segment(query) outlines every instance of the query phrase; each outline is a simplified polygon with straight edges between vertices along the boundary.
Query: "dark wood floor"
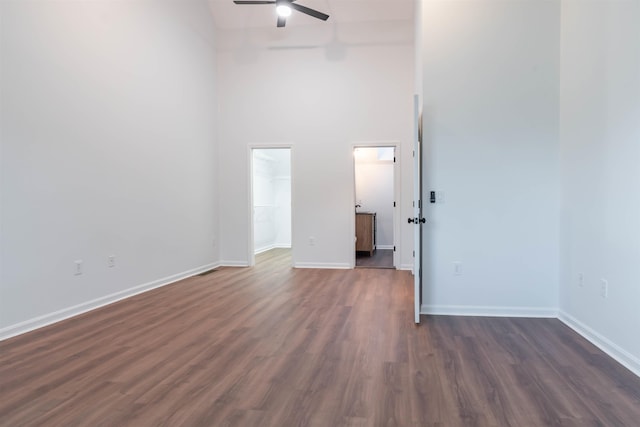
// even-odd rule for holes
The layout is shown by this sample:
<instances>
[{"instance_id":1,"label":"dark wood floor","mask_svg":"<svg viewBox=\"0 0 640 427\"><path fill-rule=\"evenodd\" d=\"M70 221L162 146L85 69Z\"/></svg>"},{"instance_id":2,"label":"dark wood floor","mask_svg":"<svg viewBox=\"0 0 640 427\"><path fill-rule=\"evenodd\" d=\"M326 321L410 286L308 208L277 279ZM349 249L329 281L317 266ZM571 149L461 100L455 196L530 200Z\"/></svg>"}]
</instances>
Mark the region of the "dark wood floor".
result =
<instances>
[{"instance_id":1,"label":"dark wood floor","mask_svg":"<svg viewBox=\"0 0 640 427\"><path fill-rule=\"evenodd\" d=\"M424 317L422 326L413 325L410 273L392 270L318 270L290 269L288 251L279 250L259 255L255 269L226 268L145 293L77 317L0 343L0 426L280 426L640 426L640 380L556 320L458 317Z\"/></svg>"},{"instance_id":2,"label":"dark wood floor","mask_svg":"<svg viewBox=\"0 0 640 427\"><path fill-rule=\"evenodd\" d=\"M368 252L356 252L356 267L369 268L394 268L393 263L393 250L387 249L376 249L371 256Z\"/></svg>"}]
</instances>

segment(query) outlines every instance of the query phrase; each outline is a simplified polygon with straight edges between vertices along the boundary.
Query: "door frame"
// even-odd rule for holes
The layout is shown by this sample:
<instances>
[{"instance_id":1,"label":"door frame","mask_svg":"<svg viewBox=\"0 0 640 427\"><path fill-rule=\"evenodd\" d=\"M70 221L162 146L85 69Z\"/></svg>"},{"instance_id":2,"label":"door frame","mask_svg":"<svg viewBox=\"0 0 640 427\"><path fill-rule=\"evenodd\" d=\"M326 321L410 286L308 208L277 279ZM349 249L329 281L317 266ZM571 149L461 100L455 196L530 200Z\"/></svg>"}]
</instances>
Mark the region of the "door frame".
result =
<instances>
[{"instance_id":1,"label":"door frame","mask_svg":"<svg viewBox=\"0 0 640 427\"><path fill-rule=\"evenodd\" d=\"M248 235L248 267L255 266L255 253L254 230L254 213L253 198L254 194L253 181L253 151L256 149L290 149L290 159L291 199L291 235L292 265L295 265L294 244L294 203L294 153L293 144L289 143L277 144L266 144L255 143L247 145L248 173L248 216L249 220Z\"/></svg>"},{"instance_id":2,"label":"door frame","mask_svg":"<svg viewBox=\"0 0 640 427\"><path fill-rule=\"evenodd\" d=\"M396 249L393 254L393 261L394 269L398 269L400 264L402 248L401 242L400 217L402 203L401 202L402 189L401 188L401 142L395 141L356 142L351 145L351 157L352 155L351 169L352 195L350 209L350 231L349 236L351 236L351 255L350 268L355 268L356 264L356 260L355 221L355 210L356 200L355 177L355 158L354 153L356 148L370 148L393 147L395 159L394 166L394 176L393 195L396 205L393 210L393 244Z\"/></svg>"},{"instance_id":3,"label":"door frame","mask_svg":"<svg viewBox=\"0 0 640 427\"><path fill-rule=\"evenodd\" d=\"M420 102L420 97L416 94L414 97L414 130L413 153L413 218L408 219L414 224L414 249L413 247L414 261L413 271L414 279L414 320L416 324L420 324L420 318L423 296L422 281L423 273L422 269L423 247L423 238L422 227L424 219L424 209L422 197L422 177L423 173L422 152L423 129L422 116L422 110Z\"/></svg>"}]
</instances>

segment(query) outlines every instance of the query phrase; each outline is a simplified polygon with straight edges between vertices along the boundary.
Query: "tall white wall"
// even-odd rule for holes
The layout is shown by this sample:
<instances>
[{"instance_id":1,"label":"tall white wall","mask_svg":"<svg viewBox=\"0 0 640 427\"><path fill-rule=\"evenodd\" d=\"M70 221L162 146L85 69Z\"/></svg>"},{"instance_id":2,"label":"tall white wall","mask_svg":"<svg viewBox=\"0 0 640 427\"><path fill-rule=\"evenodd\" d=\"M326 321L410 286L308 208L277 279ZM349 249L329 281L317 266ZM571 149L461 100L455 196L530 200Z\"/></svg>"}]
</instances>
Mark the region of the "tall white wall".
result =
<instances>
[{"instance_id":1,"label":"tall white wall","mask_svg":"<svg viewBox=\"0 0 640 427\"><path fill-rule=\"evenodd\" d=\"M211 266L219 259L216 244L218 220L215 67L213 28L205 1L147 2L0 2L0 28L1 150L0 335L7 336L58 319L135 292ZM74 275L74 260L83 260L83 275ZM116 255L116 267L108 268L106 257Z\"/></svg>"},{"instance_id":2,"label":"tall white wall","mask_svg":"<svg viewBox=\"0 0 640 427\"><path fill-rule=\"evenodd\" d=\"M222 263L235 265L248 263L248 145L292 144L292 165L293 259L296 266L349 267L354 261L354 233L353 148L355 143L390 141L400 143L403 173L402 216L411 217L411 158L413 71L413 32L411 23L356 24L328 24L288 28L284 32L276 28L218 32L219 83L221 100L220 121L221 125L220 156L226 160L220 164L220 175L230 184L221 186L221 199L225 201L221 216ZM400 238L404 249L400 264L411 265L411 228L406 226Z\"/></svg>"},{"instance_id":3,"label":"tall white wall","mask_svg":"<svg viewBox=\"0 0 640 427\"><path fill-rule=\"evenodd\" d=\"M357 148L358 153L355 157L355 186L356 202L362 206L357 211L364 212L376 212L376 241L377 247L392 247L394 243L394 210L393 206L394 198L394 165L393 160L378 160L378 148L363 148Z\"/></svg>"},{"instance_id":4,"label":"tall white wall","mask_svg":"<svg viewBox=\"0 0 640 427\"><path fill-rule=\"evenodd\" d=\"M563 192L562 217L562 263L560 308L562 318L622 360L640 376L640 310L640 144L640 2L636 0L608 1L583 1L563 0L562 7L561 119L562 188ZM601 279L608 280L608 298L601 297ZM583 274L583 286L579 286L579 274Z\"/></svg>"},{"instance_id":5,"label":"tall white wall","mask_svg":"<svg viewBox=\"0 0 640 427\"><path fill-rule=\"evenodd\" d=\"M558 303L559 252L558 87L560 6L558 2L533 0L509 1L482 0L438 1L425 0L422 5L422 48L424 120L424 191L427 223L425 227L423 311L437 313L457 313L555 315ZM430 190L443 191L443 202L430 204L427 197ZM461 262L461 275L454 275L453 262Z\"/></svg>"}]
</instances>

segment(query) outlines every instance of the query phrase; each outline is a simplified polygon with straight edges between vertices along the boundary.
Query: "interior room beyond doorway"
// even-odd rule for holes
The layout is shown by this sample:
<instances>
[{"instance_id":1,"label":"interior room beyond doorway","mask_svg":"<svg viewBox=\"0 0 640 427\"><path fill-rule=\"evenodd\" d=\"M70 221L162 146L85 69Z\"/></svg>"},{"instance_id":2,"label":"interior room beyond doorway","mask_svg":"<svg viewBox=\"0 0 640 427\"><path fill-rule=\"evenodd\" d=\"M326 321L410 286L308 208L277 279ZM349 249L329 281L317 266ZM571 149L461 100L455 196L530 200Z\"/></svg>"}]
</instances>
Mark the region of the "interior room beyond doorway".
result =
<instances>
[{"instance_id":1,"label":"interior room beyond doorway","mask_svg":"<svg viewBox=\"0 0 640 427\"><path fill-rule=\"evenodd\" d=\"M394 237L395 183L394 179L395 155L395 146L387 147L358 147L354 149L355 193L355 228L356 232L355 241L355 247L356 253L355 266L365 268L395 268L394 249L395 241Z\"/></svg>"}]
</instances>

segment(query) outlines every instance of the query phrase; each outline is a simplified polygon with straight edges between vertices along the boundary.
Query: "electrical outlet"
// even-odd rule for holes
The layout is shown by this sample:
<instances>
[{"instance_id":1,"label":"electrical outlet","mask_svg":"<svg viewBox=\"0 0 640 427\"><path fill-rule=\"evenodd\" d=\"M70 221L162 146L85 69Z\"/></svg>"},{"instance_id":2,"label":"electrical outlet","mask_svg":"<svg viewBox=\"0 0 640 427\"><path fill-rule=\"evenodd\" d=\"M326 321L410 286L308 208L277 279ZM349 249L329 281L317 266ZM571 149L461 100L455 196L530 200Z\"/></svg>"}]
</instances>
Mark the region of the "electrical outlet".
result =
<instances>
[{"instance_id":1,"label":"electrical outlet","mask_svg":"<svg viewBox=\"0 0 640 427\"><path fill-rule=\"evenodd\" d=\"M462 274L462 263L459 261L455 261L457 262L453 262L453 274L457 276L463 275Z\"/></svg>"},{"instance_id":2,"label":"electrical outlet","mask_svg":"<svg viewBox=\"0 0 640 427\"><path fill-rule=\"evenodd\" d=\"M607 298L608 296L608 281L605 279L601 279L600 283L601 285L600 293L602 298Z\"/></svg>"},{"instance_id":3,"label":"electrical outlet","mask_svg":"<svg viewBox=\"0 0 640 427\"><path fill-rule=\"evenodd\" d=\"M578 286L580 287L584 287L584 274L582 273L578 273L577 280Z\"/></svg>"},{"instance_id":4,"label":"electrical outlet","mask_svg":"<svg viewBox=\"0 0 640 427\"><path fill-rule=\"evenodd\" d=\"M74 260L75 268L74 275L82 275L83 273L83 261L81 260L76 260L75 262Z\"/></svg>"},{"instance_id":5,"label":"electrical outlet","mask_svg":"<svg viewBox=\"0 0 640 427\"><path fill-rule=\"evenodd\" d=\"M314 246L315 244L315 237L311 236L309 238L309 244L310 246Z\"/></svg>"},{"instance_id":6,"label":"electrical outlet","mask_svg":"<svg viewBox=\"0 0 640 427\"><path fill-rule=\"evenodd\" d=\"M107 260L107 264L109 268L112 268L116 266L116 260L115 255L110 255Z\"/></svg>"}]
</instances>

